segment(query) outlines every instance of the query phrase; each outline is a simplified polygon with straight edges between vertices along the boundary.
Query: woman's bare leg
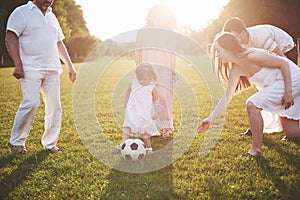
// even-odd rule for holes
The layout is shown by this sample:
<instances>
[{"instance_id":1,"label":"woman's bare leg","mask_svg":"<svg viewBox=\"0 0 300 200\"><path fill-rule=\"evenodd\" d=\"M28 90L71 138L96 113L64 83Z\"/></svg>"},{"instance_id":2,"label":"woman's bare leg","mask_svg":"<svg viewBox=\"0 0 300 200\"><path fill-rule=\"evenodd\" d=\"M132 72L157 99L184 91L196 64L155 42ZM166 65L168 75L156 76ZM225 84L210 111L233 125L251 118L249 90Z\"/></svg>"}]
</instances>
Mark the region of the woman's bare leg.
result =
<instances>
[{"instance_id":1,"label":"woman's bare leg","mask_svg":"<svg viewBox=\"0 0 300 200\"><path fill-rule=\"evenodd\" d=\"M256 107L252 102L248 102L247 105L247 110L250 123L250 127L252 134L252 146L248 153L253 154L262 152L261 148L263 139L263 119L260 112L261 112L261 109Z\"/></svg>"},{"instance_id":2,"label":"woman's bare leg","mask_svg":"<svg viewBox=\"0 0 300 200\"><path fill-rule=\"evenodd\" d=\"M290 139L295 138L299 138L300 136L300 129L299 120L294 120L283 117L280 117L280 121L284 132L286 136Z\"/></svg>"}]
</instances>

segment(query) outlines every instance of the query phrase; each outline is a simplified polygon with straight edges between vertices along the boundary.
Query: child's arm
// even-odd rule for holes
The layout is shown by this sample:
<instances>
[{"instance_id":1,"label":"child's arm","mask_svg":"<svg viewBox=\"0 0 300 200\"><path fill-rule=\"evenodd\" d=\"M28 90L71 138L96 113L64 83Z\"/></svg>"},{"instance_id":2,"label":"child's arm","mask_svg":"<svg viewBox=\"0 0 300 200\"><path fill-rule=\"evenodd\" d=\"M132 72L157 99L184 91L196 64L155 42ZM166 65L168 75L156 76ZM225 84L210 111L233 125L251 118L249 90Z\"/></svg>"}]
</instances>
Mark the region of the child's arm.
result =
<instances>
[{"instance_id":1,"label":"child's arm","mask_svg":"<svg viewBox=\"0 0 300 200\"><path fill-rule=\"evenodd\" d=\"M124 107L126 108L130 95L131 91L131 80L126 91L124 103Z\"/></svg>"},{"instance_id":2,"label":"child's arm","mask_svg":"<svg viewBox=\"0 0 300 200\"><path fill-rule=\"evenodd\" d=\"M156 86L155 86L152 91L152 96L153 104L156 104L158 99L157 89Z\"/></svg>"},{"instance_id":3,"label":"child's arm","mask_svg":"<svg viewBox=\"0 0 300 200\"><path fill-rule=\"evenodd\" d=\"M152 97L153 103L154 113L152 117L153 120L157 119L158 115L158 112L156 104L158 103L157 100L158 102L158 97L157 90L156 86L155 86L152 91Z\"/></svg>"}]
</instances>

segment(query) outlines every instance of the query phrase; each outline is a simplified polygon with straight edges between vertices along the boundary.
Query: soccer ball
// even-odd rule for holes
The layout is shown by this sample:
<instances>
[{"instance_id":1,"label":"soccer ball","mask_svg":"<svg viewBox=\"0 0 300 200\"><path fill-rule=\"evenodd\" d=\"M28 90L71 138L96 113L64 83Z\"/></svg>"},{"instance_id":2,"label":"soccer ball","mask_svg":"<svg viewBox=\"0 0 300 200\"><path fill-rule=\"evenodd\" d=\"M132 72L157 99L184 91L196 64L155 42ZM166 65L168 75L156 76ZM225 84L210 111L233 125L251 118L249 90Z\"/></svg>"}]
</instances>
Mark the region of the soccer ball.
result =
<instances>
[{"instance_id":1,"label":"soccer ball","mask_svg":"<svg viewBox=\"0 0 300 200\"><path fill-rule=\"evenodd\" d=\"M123 158L123 159L132 161L136 161L140 160L144 158L146 154L146 150L144 144L145 143L141 140L136 138L134 139L128 139L121 144L121 154Z\"/></svg>"}]
</instances>

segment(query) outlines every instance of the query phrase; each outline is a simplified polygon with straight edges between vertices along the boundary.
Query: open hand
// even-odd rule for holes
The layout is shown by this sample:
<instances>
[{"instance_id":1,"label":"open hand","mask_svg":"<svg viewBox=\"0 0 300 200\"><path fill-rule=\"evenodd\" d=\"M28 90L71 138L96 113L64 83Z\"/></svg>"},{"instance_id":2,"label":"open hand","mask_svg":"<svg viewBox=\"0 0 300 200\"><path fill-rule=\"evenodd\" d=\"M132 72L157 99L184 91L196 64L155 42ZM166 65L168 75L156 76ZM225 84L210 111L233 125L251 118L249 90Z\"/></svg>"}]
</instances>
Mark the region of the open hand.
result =
<instances>
[{"instance_id":1,"label":"open hand","mask_svg":"<svg viewBox=\"0 0 300 200\"><path fill-rule=\"evenodd\" d=\"M209 118L205 118L207 119L202 120L200 124L197 129L198 134L199 133L202 133L209 129L209 128L211 124L211 120Z\"/></svg>"}]
</instances>

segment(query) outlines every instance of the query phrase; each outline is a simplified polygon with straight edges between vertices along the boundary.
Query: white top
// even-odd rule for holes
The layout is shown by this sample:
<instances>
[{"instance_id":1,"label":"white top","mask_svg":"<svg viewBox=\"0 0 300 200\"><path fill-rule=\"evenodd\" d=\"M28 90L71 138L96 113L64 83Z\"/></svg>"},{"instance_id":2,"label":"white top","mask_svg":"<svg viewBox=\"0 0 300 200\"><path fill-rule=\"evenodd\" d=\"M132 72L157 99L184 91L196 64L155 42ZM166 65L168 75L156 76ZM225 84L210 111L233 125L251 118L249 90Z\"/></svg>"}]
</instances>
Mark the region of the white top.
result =
<instances>
[{"instance_id":1,"label":"white top","mask_svg":"<svg viewBox=\"0 0 300 200\"><path fill-rule=\"evenodd\" d=\"M245 45L242 46L247 47L251 47L260 48L268 50L273 51L277 44L281 52L285 53L289 51L293 48L294 48L295 44L292 37L287 33L281 29L277 27L270 25L255 25L257 26L248 27L247 30L248 31L250 36L249 43Z\"/></svg>"},{"instance_id":2,"label":"white top","mask_svg":"<svg viewBox=\"0 0 300 200\"><path fill-rule=\"evenodd\" d=\"M43 15L42 11L35 5L30 1L27 4L17 7L11 14L8 20L7 25L7 30L13 31L19 38L20 55L23 65L24 71L29 70L56 70L62 72L61 65L58 51L57 42L63 40L64 38L61 28L57 19L53 13L51 8L48 9L45 15Z\"/></svg>"},{"instance_id":3,"label":"white top","mask_svg":"<svg viewBox=\"0 0 300 200\"><path fill-rule=\"evenodd\" d=\"M123 127L129 127L132 133L138 133L142 134L146 133L152 136L159 135L159 133L153 120L152 119L153 110L153 106L152 92L155 85L153 83L146 85L141 85L136 78L131 81L131 91L129 99L126 107L125 116Z\"/></svg>"},{"instance_id":4,"label":"white top","mask_svg":"<svg viewBox=\"0 0 300 200\"><path fill-rule=\"evenodd\" d=\"M263 68L261 69L251 77L250 76L249 81L257 87L259 91L250 97L246 102L250 101L258 107L263 109L265 111L281 117L285 117L289 119L300 120L300 70L296 64L286 58L280 57L288 62L290 68L292 81L292 89L294 100L294 105L289 108L285 110L283 105L281 103L283 95L285 91L285 87L284 80L282 75L281 70L272 68ZM278 120L278 122L278 128L280 125ZM274 131L269 132L276 132L276 130L272 130ZM264 119L264 121L268 119Z\"/></svg>"}]
</instances>

